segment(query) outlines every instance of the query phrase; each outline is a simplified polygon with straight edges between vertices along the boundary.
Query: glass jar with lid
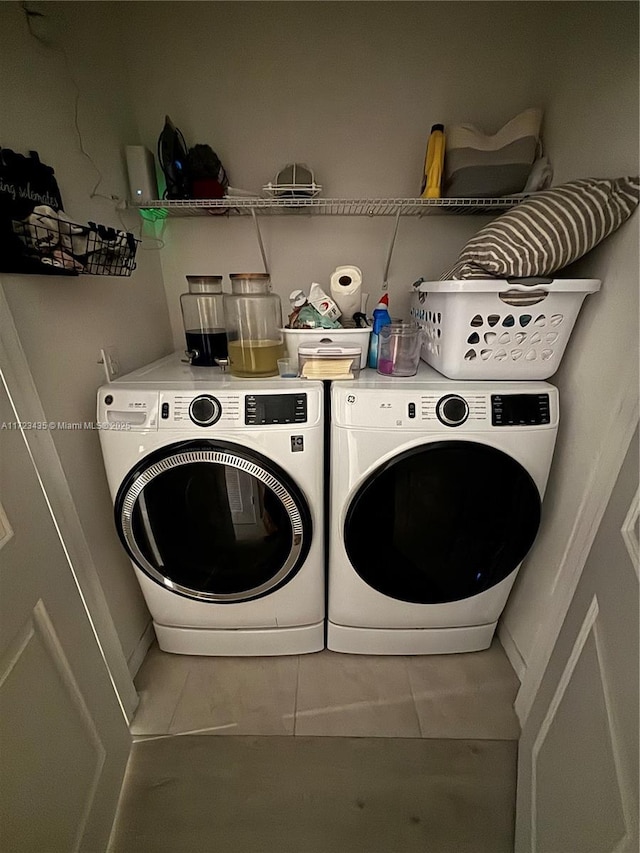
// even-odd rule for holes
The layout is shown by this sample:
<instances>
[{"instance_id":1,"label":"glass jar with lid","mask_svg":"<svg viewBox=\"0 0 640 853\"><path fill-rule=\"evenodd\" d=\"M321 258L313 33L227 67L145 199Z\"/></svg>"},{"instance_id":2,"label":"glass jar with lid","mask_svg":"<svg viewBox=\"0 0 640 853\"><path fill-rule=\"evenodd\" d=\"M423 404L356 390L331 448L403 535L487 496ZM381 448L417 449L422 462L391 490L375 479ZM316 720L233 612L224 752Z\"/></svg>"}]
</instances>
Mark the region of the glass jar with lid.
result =
<instances>
[{"instance_id":1,"label":"glass jar with lid","mask_svg":"<svg viewBox=\"0 0 640 853\"><path fill-rule=\"evenodd\" d=\"M230 275L232 290L231 294L225 294L224 301L225 322L228 339L229 364L232 375L240 377L265 377L278 375L277 360L285 355L282 328L282 310L280 296L271 292L270 276L265 273L239 273Z\"/></svg>"},{"instance_id":2,"label":"glass jar with lid","mask_svg":"<svg viewBox=\"0 0 640 853\"><path fill-rule=\"evenodd\" d=\"M226 365L228 356L224 312L222 285L222 276L186 276L190 290L180 296L180 301L186 341L186 353L192 365L205 366Z\"/></svg>"}]
</instances>

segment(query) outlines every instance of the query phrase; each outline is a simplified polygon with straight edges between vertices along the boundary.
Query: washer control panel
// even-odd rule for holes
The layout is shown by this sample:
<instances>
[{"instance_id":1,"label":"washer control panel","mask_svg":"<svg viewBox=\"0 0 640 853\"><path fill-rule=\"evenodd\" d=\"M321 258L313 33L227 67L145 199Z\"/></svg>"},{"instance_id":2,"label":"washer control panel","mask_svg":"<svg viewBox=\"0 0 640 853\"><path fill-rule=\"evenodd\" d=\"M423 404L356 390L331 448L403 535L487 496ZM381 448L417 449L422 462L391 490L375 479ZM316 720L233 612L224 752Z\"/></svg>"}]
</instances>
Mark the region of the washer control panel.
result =
<instances>
[{"instance_id":1,"label":"washer control panel","mask_svg":"<svg viewBox=\"0 0 640 853\"><path fill-rule=\"evenodd\" d=\"M261 395L247 394L245 398L245 425L298 424L307 422L307 393L290 393L288 394L277 394Z\"/></svg>"},{"instance_id":2,"label":"washer control panel","mask_svg":"<svg viewBox=\"0 0 640 853\"><path fill-rule=\"evenodd\" d=\"M491 395L491 413L493 426L526 426L550 424L550 409L549 394L541 393L539 394L497 394Z\"/></svg>"},{"instance_id":3,"label":"washer control panel","mask_svg":"<svg viewBox=\"0 0 640 853\"><path fill-rule=\"evenodd\" d=\"M324 390L320 382L305 382L304 389L288 380L274 380L271 386L264 388L264 393L255 393L255 386L250 386L251 390L238 387L205 387L201 389L182 389L162 388L154 390L120 387L115 383L98 389L97 421L108 425L111 430L146 432L153 431L197 431L207 429L214 433L228 431L245 431L249 426L258 430L265 426L286 430L294 426L297 432L322 425ZM281 391L279 385L294 385L291 390Z\"/></svg>"}]
</instances>

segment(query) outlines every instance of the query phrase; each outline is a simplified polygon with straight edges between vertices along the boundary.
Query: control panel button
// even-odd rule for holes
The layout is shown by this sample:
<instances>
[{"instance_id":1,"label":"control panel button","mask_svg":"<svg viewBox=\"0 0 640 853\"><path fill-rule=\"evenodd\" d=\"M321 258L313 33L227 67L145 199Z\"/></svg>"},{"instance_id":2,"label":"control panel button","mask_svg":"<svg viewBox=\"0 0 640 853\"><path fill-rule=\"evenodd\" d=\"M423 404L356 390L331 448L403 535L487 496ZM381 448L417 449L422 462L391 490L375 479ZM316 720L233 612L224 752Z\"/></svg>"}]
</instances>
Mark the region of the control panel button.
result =
<instances>
[{"instance_id":1,"label":"control panel button","mask_svg":"<svg viewBox=\"0 0 640 853\"><path fill-rule=\"evenodd\" d=\"M199 426L206 427L211 426L219 420L222 414L222 408L220 402L214 397L210 395L200 395L192 400L189 406L189 415L192 422Z\"/></svg>"},{"instance_id":2,"label":"control panel button","mask_svg":"<svg viewBox=\"0 0 640 853\"><path fill-rule=\"evenodd\" d=\"M469 413L469 407L467 401L463 398L457 395L447 395L438 401L436 408L436 414L441 423L453 427L459 426L467 420Z\"/></svg>"},{"instance_id":3,"label":"control panel button","mask_svg":"<svg viewBox=\"0 0 640 853\"><path fill-rule=\"evenodd\" d=\"M416 416L416 407L415 403L411 402L408 405L408 417L413 420Z\"/></svg>"},{"instance_id":4,"label":"control panel button","mask_svg":"<svg viewBox=\"0 0 640 853\"><path fill-rule=\"evenodd\" d=\"M105 397L104 401L106 405L111 405L113 402L113 397L111 394L107 394Z\"/></svg>"},{"instance_id":5,"label":"control panel button","mask_svg":"<svg viewBox=\"0 0 640 853\"><path fill-rule=\"evenodd\" d=\"M169 417L169 403L165 402L162 404L161 411L161 418L164 419L168 419Z\"/></svg>"}]
</instances>

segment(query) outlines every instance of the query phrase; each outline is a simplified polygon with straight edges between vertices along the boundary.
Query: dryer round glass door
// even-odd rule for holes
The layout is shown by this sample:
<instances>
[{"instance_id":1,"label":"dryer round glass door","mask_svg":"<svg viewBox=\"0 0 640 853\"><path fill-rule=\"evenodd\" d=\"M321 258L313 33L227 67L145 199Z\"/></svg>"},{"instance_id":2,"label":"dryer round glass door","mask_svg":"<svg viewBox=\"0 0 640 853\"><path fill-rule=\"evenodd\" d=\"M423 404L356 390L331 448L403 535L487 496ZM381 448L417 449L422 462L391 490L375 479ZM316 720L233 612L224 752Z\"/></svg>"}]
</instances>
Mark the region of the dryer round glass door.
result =
<instances>
[{"instance_id":1,"label":"dryer round glass door","mask_svg":"<svg viewBox=\"0 0 640 853\"><path fill-rule=\"evenodd\" d=\"M168 446L148 456L127 475L116 498L115 517L120 538L132 559L150 578L174 592L199 600L227 603L244 601L266 595L283 585L296 574L308 554L312 533L311 515L305 498L292 480L281 468L258 453L229 443L206 440L185 442Z\"/></svg>"},{"instance_id":2,"label":"dryer round glass door","mask_svg":"<svg viewBox=\"0 0 640 853\"><path fill-rule=\"evenodd\" d=\"M532 545L539 527L541 503L539 492L530 475L516 460L494 447L468 441L438 441L413 448L389 460L366 479L351 500L345 519L344 540L348 557L356 572L369 586L394 599L425 604L458 601L478 594L496 585L516 569Z\"/></svg>"}]
</instances>

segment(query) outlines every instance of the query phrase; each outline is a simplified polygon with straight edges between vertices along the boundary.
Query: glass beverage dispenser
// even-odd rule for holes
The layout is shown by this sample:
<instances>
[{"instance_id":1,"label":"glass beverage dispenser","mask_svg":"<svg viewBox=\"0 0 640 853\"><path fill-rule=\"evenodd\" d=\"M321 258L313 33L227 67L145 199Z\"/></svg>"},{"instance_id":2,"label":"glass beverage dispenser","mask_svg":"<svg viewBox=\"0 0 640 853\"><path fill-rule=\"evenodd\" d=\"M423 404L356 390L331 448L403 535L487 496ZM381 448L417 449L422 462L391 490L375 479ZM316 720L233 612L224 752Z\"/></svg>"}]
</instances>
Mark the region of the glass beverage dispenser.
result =
<instances>
[{"instance_id":1,"label":"glass beverage dispenser","mask_svg":"<svg viewBox=\"0 0 640 853\"><path fill-rule=\"evenodd\" d=\"M226 332L225 327L222 285L222 276L186 276L189 286L189 292L183 293L180 297L187 349L186 353L193 366L207 366L226 365L228 357Z\"/></svg>"},{"instance_id":2,"label":"glass beverage dispenser","mask_svg":"<svg viewBox=\"0 0 640 853\"><path fill-rule=\"evenodd\" d=\"M227 330L230 374L240 377L265 377L278 375L277 360L285 355L282 328L282 313L280 297L271 292L270 276L265 273L230 274L232 293L224 296L225 325Z\"/></svg>"}]
</instances>

